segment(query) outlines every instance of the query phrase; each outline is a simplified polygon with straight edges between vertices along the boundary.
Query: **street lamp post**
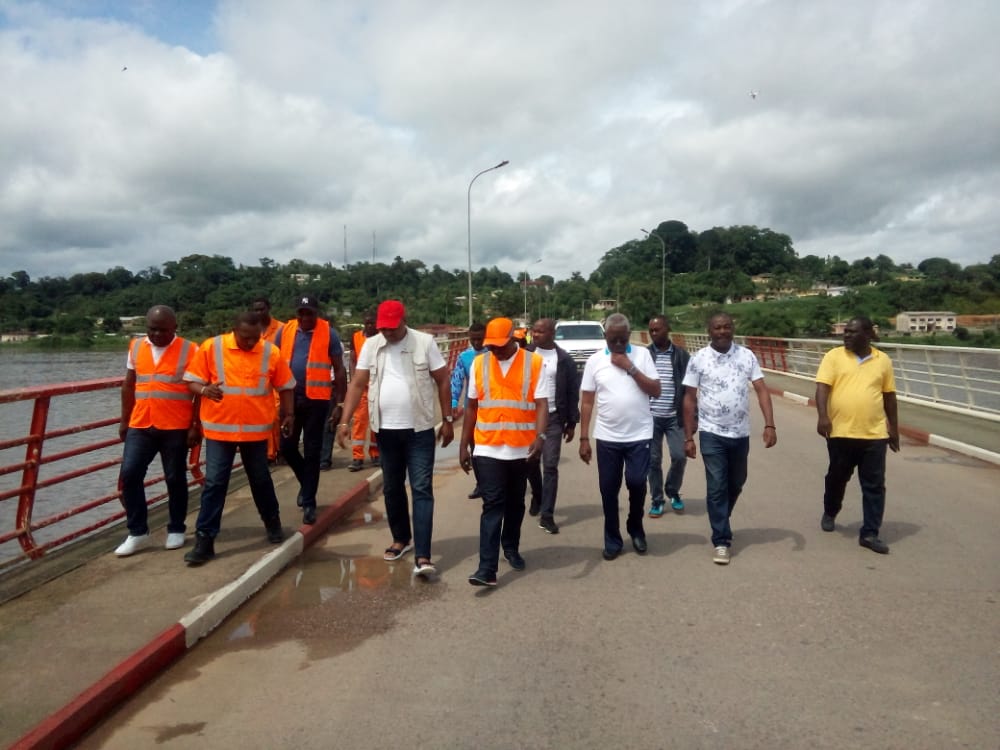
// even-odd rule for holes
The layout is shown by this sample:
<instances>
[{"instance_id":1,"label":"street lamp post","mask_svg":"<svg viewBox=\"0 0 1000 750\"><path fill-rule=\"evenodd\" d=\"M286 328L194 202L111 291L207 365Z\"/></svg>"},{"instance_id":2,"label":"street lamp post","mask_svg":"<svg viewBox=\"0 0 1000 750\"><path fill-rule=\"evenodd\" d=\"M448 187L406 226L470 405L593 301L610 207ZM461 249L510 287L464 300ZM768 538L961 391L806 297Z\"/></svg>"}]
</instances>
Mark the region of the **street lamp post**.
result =
<instances>
[{"instance_id":1,"label":"street lamp post","mask_svg":"<svg viewBox=\"0 0 1000 750\"><path fill-rule=\"evenodd\" d=\"M640 230L649 237L654 237L661 243L661 300L660 313L665 315L665 243L662 237L657 234L653 233L641 228Z\"/></svg>"},{"instance_id":2,"label":"street lamp post","mask_svg":"<svg viewBox=\"0 0 1000 750\"><path fill-rule=\"evenodd\" d=\"M500 168L508 164L509 160L504 160L498 164L481 171L474 176L469 184L467 195L468 244L467 246L468 256L468 287L467 291L468 297L468 323L470 327L473 322L472 276L471 239L471 192L472 186L476 179L487 172Z\"/></svg>"}]
</instances>

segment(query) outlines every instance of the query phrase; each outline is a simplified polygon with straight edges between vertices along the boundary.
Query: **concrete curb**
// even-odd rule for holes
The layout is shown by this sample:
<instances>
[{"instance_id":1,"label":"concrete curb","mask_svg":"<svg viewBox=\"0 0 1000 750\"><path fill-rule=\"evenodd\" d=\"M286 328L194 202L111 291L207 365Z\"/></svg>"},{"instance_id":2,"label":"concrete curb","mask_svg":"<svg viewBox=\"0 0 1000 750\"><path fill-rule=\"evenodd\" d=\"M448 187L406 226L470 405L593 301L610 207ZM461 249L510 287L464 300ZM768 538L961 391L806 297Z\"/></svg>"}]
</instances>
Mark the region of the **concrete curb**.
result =
<instances>
[{"instance_id":1,"label":"concrete curb","mask_svg":"<svg viewBox=\"0 0 1000 750\"><path fill-rule=\"evenodd\" d=\"M1000 454L975 446L964 443L956 440L904 425L900 425L899 430L902 435L920 444L938 447L981 460L996 465L1000 465ZM804 406L815 407L814 399L795 393L768 387L769 392L773 395L787 399Z\"/></svg>"},{"instance_id":2,"label":"concrete curb","mask_svg":"<svg viewBox=\"0 0 1000 750\"><path fill-rule=\"evenodd\" d=\"M56 750L69 747L118 706L167 668L286 567L333 526L367 501L381 487L382 473L379 469L320 512L314 525L301 527L278 547L258 561L238 578L209 595L200 605L127 658L62 708L49 716L11 745L11 750L47 749Z\"/></svg>"}]
</instances>

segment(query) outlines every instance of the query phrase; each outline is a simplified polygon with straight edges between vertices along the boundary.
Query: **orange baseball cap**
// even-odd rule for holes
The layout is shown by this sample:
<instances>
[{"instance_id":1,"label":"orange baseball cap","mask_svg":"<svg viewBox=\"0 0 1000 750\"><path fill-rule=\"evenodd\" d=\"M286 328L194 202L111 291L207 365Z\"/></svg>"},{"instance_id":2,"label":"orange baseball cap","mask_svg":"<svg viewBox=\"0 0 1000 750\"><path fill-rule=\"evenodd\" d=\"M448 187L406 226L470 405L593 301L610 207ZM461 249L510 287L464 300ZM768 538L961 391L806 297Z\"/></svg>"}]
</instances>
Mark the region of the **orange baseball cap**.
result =
<instances>
[{"instance_id":1,"label":"orange baseball cap","mask_svg":"<svg viewBox=\"0 0 1000 750\"><path fill-rule=\"evenodd\" d=\"M484 340L484 346L506 346L508 342L512 339L514 332L514 324L512 320L508 318L496 318L489 321L486 328L486 332Z\"/></svg>"}]
</instances>

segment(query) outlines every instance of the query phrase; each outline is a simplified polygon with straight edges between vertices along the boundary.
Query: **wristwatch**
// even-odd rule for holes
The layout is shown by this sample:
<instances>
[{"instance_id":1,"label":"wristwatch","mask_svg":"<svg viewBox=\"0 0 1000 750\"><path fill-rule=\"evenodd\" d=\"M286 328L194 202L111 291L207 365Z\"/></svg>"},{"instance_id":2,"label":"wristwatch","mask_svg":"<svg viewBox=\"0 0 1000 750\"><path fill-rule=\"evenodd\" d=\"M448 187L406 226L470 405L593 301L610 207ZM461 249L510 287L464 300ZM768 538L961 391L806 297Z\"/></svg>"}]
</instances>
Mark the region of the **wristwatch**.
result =
<instances>
[{"instance_id":1,"label":"wristwatch","mask_svg":"<svg viewBox=\"0 0 1000 750\"><path fill-rule=\"evenodd\" d=\"M454 416L450 415L443 417L444 422L451 423L453 423L455 420Z\"/></svg>"}]
</instances>

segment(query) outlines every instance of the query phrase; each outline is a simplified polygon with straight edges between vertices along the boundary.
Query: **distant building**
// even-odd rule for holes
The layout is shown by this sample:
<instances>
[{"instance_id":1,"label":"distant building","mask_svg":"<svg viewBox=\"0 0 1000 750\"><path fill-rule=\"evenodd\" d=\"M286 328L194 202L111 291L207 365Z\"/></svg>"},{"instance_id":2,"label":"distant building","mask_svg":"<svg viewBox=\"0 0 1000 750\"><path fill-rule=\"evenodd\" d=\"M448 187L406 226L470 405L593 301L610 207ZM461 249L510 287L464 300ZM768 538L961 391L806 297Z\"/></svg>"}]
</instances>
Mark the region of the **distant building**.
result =
<instances>
[{"instance_id":1,"label":"distant building","mask_svg":"<svg viewBox=\"0 0 1000 750\"><path fill-rule=\"evenodd\" d=\"M931 333L937 331L953 332L957 324L955 312L941 311L908 311L898 313L896 317L896 332L905 334L922 333Z\"/></svg>"},{"instance_id":2,"label":"distant building","mask_svg":"<svg viewBox=\"0 0 1000 750\"><path fill-rule=\"evenodd\" d=\"M617 299L602 299L592 304L592 309L600 311L615 310L617 306Z\"/></svg>"}]
</instances>

